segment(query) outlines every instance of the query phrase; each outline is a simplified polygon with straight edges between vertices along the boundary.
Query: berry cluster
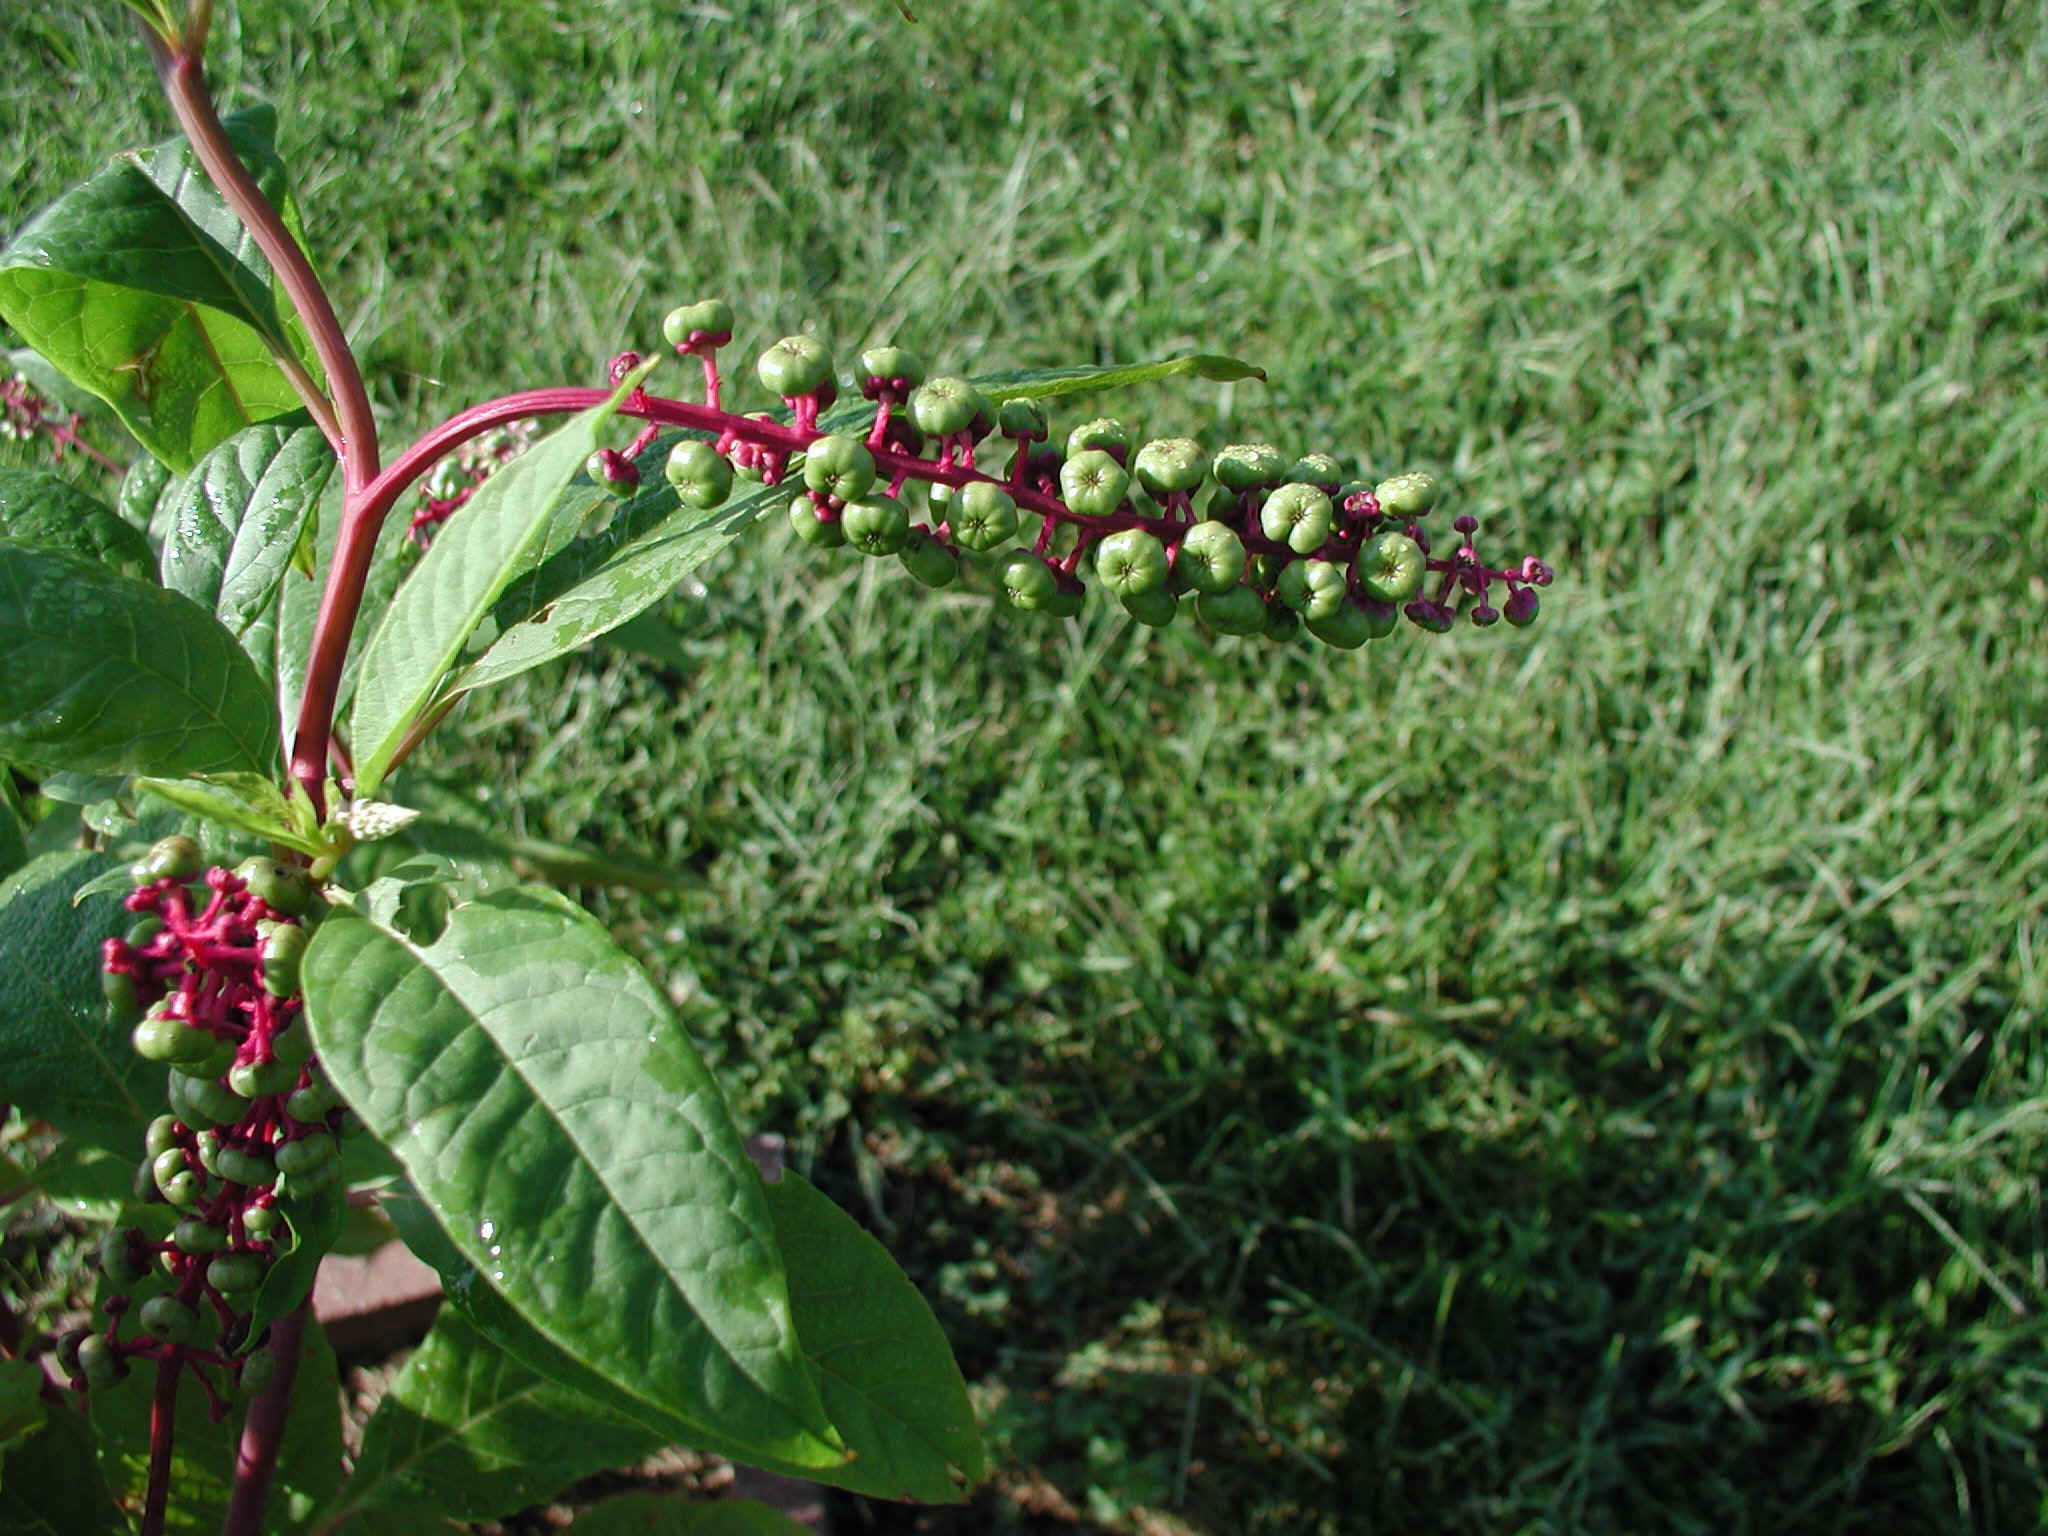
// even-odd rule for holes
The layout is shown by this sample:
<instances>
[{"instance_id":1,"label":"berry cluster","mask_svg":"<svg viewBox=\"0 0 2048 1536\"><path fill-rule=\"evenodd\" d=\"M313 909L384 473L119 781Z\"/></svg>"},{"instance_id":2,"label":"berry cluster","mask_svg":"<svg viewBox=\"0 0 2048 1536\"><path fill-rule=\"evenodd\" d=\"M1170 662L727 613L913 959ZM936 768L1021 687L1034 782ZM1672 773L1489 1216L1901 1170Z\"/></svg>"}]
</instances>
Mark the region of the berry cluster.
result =
<instances>
[{"instance_id":1,"label":"berry cluster","mask_svg":"<svg viewBox=\"0 0 2048 1536\"><path fill-rule=\"evenodd\" d=\"M707 510L725 502L739 477L769 485L801 477L788 517L799 539L814 546L896 556L922 583L945 586L969 560L993 565L1002 595L1015 608L1067 616L1079 610L1086 569L1140 622L1160 627L1190 607L1212 631L1282 637L1299 628L1347 650L1391 632L1400 616L1431 632L1450 629L1462 598L1473 624L1530 624L1553 571L1533 556L1501 569L1481 559L1472 516L1454 520L1455 543L1439 551L1422 523L1438 499L1434 477L1413 471L1369 484L1345 480L1337 460L1320 453L1291 458L1267 444L1233 444L1210 454L1185 436L1140 442L1123 423L1104 417L1077 426L1055 447L1044 409L1030 397L994 401L964 378L928 376L915 356L892 345L861 352L854 381L874 409L863 430L822 432L819 419L839 398L831 353L810 335L782 337L756 359L756 378L787 407L788 419L724 412L717 352L732 341L733 313L724 302L706 301L673 310L662 326L677 354L702 362L705 408L634 396L626 414L706 423L712 435L681 440L666 457L665 476L683 502ZM628 449L594 452L585 469L602 487L626 496L640 483L633 459L655 436L652 423ZM984 470L991 435L1008 445L999 471ZM614 383L641 361L630 352L613 361Z\"/></svg>"},{"instance_id":2,"label":"berry cluster","mask_svg":"<svg viewBox=\"0 0 2048 1536\"><path fill-rule=\"evenodd\" d=\"M134 1190L139 1201L171 1205L178 1218L167 1239L154 1240L139 1226L117 1230L101 1245L99 1267L117 1290L103 1301L107 1327L67 1337L61 1354L77 1387L105 1387L121 1379L135 1357L232 1370L246 1390L258 1390L271 1360L261 1348L248 1353L251 1305L286 1235L280 1201L326 1190L340 1177L337 1137L349 1130L348 1113L316 1067L299 997L299 964L318 897L305 873L267 858L251 858L233 870L206 867L198 845L184 836L159 841L130 871L136 884L124 903L137 917L127 935L103 946L103 985L112 1015L132 1025L137 1053L167 1065L170 1111L150 1124ZM224 1405L204 1372L195 1370L217 1410ZM123 1338L122 1319L133 1310L139 1328Z\"/></svg>"}]
</instances>

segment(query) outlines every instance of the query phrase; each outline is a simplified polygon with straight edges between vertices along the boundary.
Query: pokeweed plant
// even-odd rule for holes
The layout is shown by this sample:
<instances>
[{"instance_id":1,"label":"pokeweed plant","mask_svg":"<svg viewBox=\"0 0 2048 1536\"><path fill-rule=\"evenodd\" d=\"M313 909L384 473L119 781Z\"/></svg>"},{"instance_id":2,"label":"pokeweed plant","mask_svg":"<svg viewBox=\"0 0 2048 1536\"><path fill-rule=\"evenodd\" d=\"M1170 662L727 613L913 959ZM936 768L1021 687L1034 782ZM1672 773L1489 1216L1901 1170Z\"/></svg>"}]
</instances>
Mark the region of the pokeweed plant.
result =
<instances>
[{"instance_id":1,"label":"pokeweed plant","mask_svg":"<svg viewBox=\"0 0 2048 1536\"><path fill-rule=\"evenodd\" d=\"M1329 455L1138 436L1106 416L1054 430L1048 401L1176 375L1242 379L1258 370L1218 356L967 378L933 375L897 345L861 351L846 377L817 337L784 336L753 359L752 377L780 409L736 411L722 361L738 320L719 299L681 305L661 327L690 387L657 393L654 360L623 351L603 386L535 389L465 409L386 461L359 368L311 262L267 112L218 116L203 75L209 1L131 0L182 139L125 156L31 221L0 254L0 315L27 343L0 398L8 431L119 471L90 431L114 422L141 448L112 506L50 471L0 471L0 942L0 1099L58 1130L73 1155L49 1186L113 1159L124 1191L101 1245L95 1320L51 1340L0 1317L0 1483L7 1501L58 1530L332 1530L365 1513L487 1518L672 1442L889 1499L956 1500L985 1469L966 1390L933 1314L878 1244L799 1176L754 1157L664 996L593 918L550 889L463 882L392 788L394 772L465 696L563 655L640 615L726 542L780 513L806 546L896 559L923 584L979 579L1017 610L1071 616L1093 582L1138 622L1354 649L1397 630L1532 622L1548 567L1483 560L1470 516L1431 537L1437 485L1426 473L1355 483ZM344 1478L334 1363L307 1303L319 1259L373 1206L440 1272L450 1301L369 1422ZM85 847L43 847L81 824L61 808L82 804Z\"/></svg>"}]
</instances>

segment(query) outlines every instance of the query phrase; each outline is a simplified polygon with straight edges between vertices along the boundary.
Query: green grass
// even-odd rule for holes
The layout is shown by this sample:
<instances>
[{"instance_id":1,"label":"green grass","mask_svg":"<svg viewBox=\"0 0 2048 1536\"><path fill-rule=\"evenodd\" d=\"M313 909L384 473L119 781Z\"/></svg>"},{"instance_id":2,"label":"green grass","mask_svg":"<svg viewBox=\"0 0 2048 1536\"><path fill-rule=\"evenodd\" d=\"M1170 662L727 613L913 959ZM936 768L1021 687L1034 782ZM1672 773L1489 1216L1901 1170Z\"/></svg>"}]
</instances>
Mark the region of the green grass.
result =
<instances>
[{"instance_id":1,"label":"green grass","mask_svg":"<svg viewBox=\"0 0 2048 1536\"><path fill-rule=\"evenodd\" d=\"M1535 630L1387 641L1355 656L1137 631L1107 611L1039 624L763 533L675 603L669 655L586 658L479 703L416 777L480 792L509 825L657 855L695 880L671 899L584 893L669 985L749 1124L784 1129L817 1176L881 1231L943 1311L1008 1469L966 1530L1056 1512L1134 1532L2033 1530L2042 1524L2048 1016L2048 391L2048 34L2032 6L1714 5L981 4L910 27L885 5L544 5L244 4L222 38L221 80L280 104L312 231L396 431L496 390L595 374L678 298L728 295L756 344L797 325L974 369L1228 350L1266 366L1268 385L1157 387L1114 404L1151 430L1331 450L1363 470L1435 466L1503 554L1540 553L1560 570ZM0 18L0 167L9 222L131 137L163 131L118 25L47 3Z\"/></svg>"}]
</instances>

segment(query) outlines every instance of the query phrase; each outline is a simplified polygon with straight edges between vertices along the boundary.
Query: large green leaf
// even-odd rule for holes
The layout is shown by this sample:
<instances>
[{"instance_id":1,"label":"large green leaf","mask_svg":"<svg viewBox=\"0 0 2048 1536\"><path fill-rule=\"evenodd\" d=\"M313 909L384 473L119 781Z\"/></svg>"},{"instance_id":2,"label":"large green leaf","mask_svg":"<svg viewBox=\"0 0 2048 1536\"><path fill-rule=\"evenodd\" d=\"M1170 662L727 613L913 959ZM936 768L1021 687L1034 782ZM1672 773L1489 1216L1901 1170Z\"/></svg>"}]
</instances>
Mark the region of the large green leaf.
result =
<instances>
[{"instance_id":1,"label":"large green leaf","mask_svg":"<svg viewBox=\"0 0 2048 1536\"><path fill-rule=\"evenodd\" d=\"M303 1528L312 1511L331 1496L341 1474L340 1395L335 1358L317 1321L307 1318L263 1528L274 1536L287 1536ZM209 1415L206 1394L190 1379L180 1382L174 1421L171 1490L165 1526L166 1536L216 1536L230 1502L246 1397L235 1399L229 1413L217 1422ZM91 1410L101 1472L113 1493L126 1507L140 1509L146 1487L150 1455L151 1403L156 1367L140 1362L117 1388L92 1393Z\"/></svg>"},{"instance_id":2,"label":"large green leaf","mask_svg":"<svg viewBox=\"0 0 2048 1536\"><path fill-rule=\"evenodd\" d=\"M99 563L114 571L141 579L153 579L156 564L146 538L95 498L58 475L42 471L0 468L0 539L20 545L60 551Z\"/></svg>"},{"instance_id":3,"label":"large green leaf","mask_svg":"<svg viewBox=\"0 0 2048 1536\"><path fill-rule=\"evenodd\" d=\"M858 1458L854 1464L869 1489L888 1497L934 1503L954 1499L986 1473L985 1455L964 1384L942 1329L922 1297L883 1246L836 1205L793 1172L765 1188L787 1272L803 1349L817 1368L833 1423Z\"/></svg>"},{"instance_id":4,"label":"large green leaf","mask_svg":"<svg viewBox=\"0 0 2048 1536\"><path fill-rule=\"evenodd\" d=\"M316 1520L324 1525L365 1510L415 1509L455 1519L489 1520L548 1498L582 1476L642 1460L667 1442L637 1422L615 1420L589 1399L549 1382L485 1338L455 1307L443 1307L426 1339L407 1362L366 1426L353 1473Z\"/></svg>"},{"instance_id":5,"label":"large green leaf","mask_svg":"<svg viewBox=\"0 0 2048 1536\"><path fill-rule=\"evenodd\" d=\"M175 510L180 479L166 464L149 455L140 455L123 477L118 496L117 510L124 521L145 535L153 550L160 548L167 536ZM153 572L156 558L153 552L151 566Z\"/></svg>"},{"instance_id":6,"label":"large green leaf","mask_svg":"<svg viewBox=\"0 0 2048 1536\"><path fill-rule=\"evenodd\" d=\"M95 1459L91 1429L84 1413L67 1409L47 1414L40 1428L15 1447L0 1470L0 1536L109 1536L131 1529L110 1499Z\"/></svg>"},{"instance_id":7,"label":"large green leaf","mask_svg":"<svg viewBox=\"0 0 2048 1536\"><path fill-rule=\"evenodd\" d=\"M247 657L214 618L184 597L64 553L0 544L0 756L43 771L159 774L276 768L279 737L275 706Z\"/></svg>"},{"instance_id":8,"label":"large green leaf","mask_svg":"<svg viewBox=\"0 0 2048 1536\"><path fill-rule=\"evenodd\" d=\"M244 429L210 451L182 483L161 554L163 584L211 610L227 630L245 643L252 626L274 610L276 595L337 461L323 436L300 414Z\"/></svg>"},{"instance_id":9,"label":"large green leaf","mask_svg":"<svg viewBox=\"0 0 2048 1536\"><path fill-rule=\"evenodd\" d=\"M375 917L340 907L323 921L301 966L308 1015L323 1064L350 1104L395 1155L457 1250L540 1332L629 1397L690 1421L717 1426L730 1441L807 1466L834 1464L842 1455L799 1343L763 1189L717 1090L663 996L594 920L555 893L514 888L454 908L437 939L422 946Z\"/></svg>"},{"instance_id":10,"label":"large green leaf","mask_svg":"<svg viewBox=\"0 0 2048 1536\"><path fill-rule=\"evenodd\" d=\"M367 647L357 681L351 724L358 794L373 797L409 729L440 696L442 682L508 585L570 543L582 520L581 509L565 510L566 494L616 407L644 375L644 368L623 383L606 403L576 416L492 476L458 514L439 530L429 551L392 600Z\"/></svg>"},{"instance_id":11,"label":"large green leaf","mask_svg":"<svg viewBox=\"0 0 2048 1536\"><path fill-rule=\"evenodd\" d=\"M0 255L0 316L72 381L109 403L141 443L182 473L235 430L297 408L301 402L274 358L293 354L313 370L312 354L294 315L277 301L272 275L251 238L180 139L120 157L107 170L68 193L19 232ZM283 166L273 148L274 112L259 107L227 118L228 135L268 196L295 227Z\"/></svg>"},{"instance_id":12,"label":"large green leaf","mask_svg":"<svg viewBox=\"0 0 2048 1536\"><path fill-rule=\"evenodd\" d=\"M43 854L0 883L0 1100L42 1115L70 1110L65 1123L77 1126L96 1144L133 1158L142 1128L162 1106L164 1072L132 1052L128 1027L110 1021L99 983L102 941L125 930L130 919L111 891L72 903L79 888L119 863L109 855L76 851Z\"/></svg>"},{"instance_id":13,"label":"large green leaf","mask_svg":"<svg viewBox=\"0 0 2048 1536\"><path fill-rule=\"evenodd\" d=\"M1191 354L1145 364L1109 365L1080 365L1060 368L1005 371L976 377L973 384L992 400L1049 398L1069 394L1101 391L1182 376L1225 382L1267 377L1262 369L1237 359L1213 354Z\"/></svg>"},{"instance_id":14,"label":"large green leaf","mask_svg":"<svg viewBox=\"0 0 2048 1536\"><path fill-rule=\"evenodd\" d=\"M761 1501L748 1499L694 1500L675 1494L639 1491L613 1497L579 1514L570 1528L578 1536L807 1536L811 1528L793 1520Z\"/></svg>"}]
</instances>

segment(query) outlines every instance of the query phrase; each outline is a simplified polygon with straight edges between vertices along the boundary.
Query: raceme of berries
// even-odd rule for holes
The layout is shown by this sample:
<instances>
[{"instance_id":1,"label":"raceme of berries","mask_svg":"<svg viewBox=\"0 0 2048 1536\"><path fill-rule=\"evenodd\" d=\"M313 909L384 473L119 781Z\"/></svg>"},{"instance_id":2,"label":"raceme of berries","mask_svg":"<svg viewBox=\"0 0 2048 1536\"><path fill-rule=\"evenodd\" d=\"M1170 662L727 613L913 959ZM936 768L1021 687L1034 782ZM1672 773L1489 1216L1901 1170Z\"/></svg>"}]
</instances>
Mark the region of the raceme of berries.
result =
<instances>
[{"instance_id":1,"label":"raceme of berries","mask_svg":"<svg viewBox=\"0 0 2048 1536\"><path fill-rule=\"evenodd\" d=\"M270 1361L249 1335L252 1303L286 1234L280 1203L328 1190L341 1176L337 1139L356 1128L314 1060L299 994L299 964L321 899L306 872L268 858L251 858L232 870L208 866L191 838L163 839L131 868L129 932L103 944L103 986L112 1017L131 1026L137 1053L168 1066L168 1111L150 1124L136 1179L137 1200L170 1205L177 1219L166 1238L152 1238L139 1226L117 1230L102 1245L98 1263L111 1288L102 1303L106 1325L67 1336L60 1354L78 1388L106 1389L119 1381L137 1358L193 1370L217 1415L226 1405L210 1370L256 1391Z\"/></svg>"},{"instance_id":2,"label":"raceme of berries","mask_svg":"<svg viewBox=\"0 0 2048 1536\"><path fill-rule=\"evenodd\" d=\"M585 470L599 487L624 497L639 488L634 461L664 423L698 430L669 449L663 476L685 504L708 510L723 504L740 480L771 486L795 479L788 521L802 543L877 557L894 554L921 583L944 586L965 569L984 569L1010 606L1062 616L1078 611L1089 574L1140 623L1163 626L1190 609L1214 632L1284 638L1300 630L1341 649L1389 634L1401 617L1426 632L1448 631L1462 605L1474 625L1532 623L1553 571L1535 557L1496 566L1479 553L1476 518L1456 517L1450 539L1425 528L1440 491L1434 476L1412 471L1369 483L1345 480L1339 461L1322 452L1290 456L1269 443L1230 443L1211 452L1184 435L1146 440L1115 418L1096 417L1057 433L1040 399L994 399L963 377L929 376L915 355L892 345L862 351L851 383L875 407L865 426L823 430L819 419L840 398L830 349L807 333L779 338L756 357L754 379L784 404L784 415L726 411L718 353L732 341L734 314L722 301L708 300L674 309L663 322L664 341L703 368L704 404L632 393L621 413L647 422L630 447L593 452ZM625 352L609 370L615 384L642 360Z\"/></svg>"}]
</instances>

